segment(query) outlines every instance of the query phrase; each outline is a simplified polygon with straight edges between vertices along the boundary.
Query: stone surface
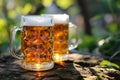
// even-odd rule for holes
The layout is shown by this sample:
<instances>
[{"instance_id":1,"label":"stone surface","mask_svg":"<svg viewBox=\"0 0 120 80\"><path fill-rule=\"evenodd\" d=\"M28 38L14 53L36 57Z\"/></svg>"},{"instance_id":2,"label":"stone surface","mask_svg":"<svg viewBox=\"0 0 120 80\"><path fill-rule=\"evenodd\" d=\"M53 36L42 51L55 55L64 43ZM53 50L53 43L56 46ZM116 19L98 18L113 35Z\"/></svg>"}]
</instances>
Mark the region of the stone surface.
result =
<instances>
[{"instance_id":1,"label":"stone surface","mask_svg":"<svg viewBox=\"0 0 120 80\"><path fill-rule=\"evenodd\" d=\"M120 80L120 70L118 69L113 68L111 67L103 66L99 66L99 64L103 59L104 58L87 55L84 55L73 53L74 54L70 54L69 59L69 61L67 61L56 63L55 64L54 68L50 70L41 72L30 71L22 69L18 64L15 63L16 59L12 58L14 57L8 56L0 56L0 80Z\"/></svg>"}]
</instances>

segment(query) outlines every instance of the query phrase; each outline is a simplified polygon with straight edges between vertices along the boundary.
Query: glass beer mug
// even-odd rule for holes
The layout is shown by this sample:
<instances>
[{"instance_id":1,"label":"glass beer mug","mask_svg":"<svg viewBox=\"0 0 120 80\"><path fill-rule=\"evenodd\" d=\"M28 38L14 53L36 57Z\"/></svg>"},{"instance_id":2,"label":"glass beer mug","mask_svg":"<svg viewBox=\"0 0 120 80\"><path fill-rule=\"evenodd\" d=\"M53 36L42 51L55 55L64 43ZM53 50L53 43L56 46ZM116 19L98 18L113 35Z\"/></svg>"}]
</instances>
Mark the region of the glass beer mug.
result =
<instances>
[{"instance_id":1,"label":"glass beer mug","mask_svg":"<svg viewBox=\"0 0 120 80\"><path fill-rule=\"evenodd\" d=\"M76 26L70 22L69 21L69 16L66 14L41 14L41 16L51 16L53 17L54 25L54 61L56 62L61 61L68 60L69 57L68 52L69 54L69 50L71 50L77 47L78 43L78 36L76 30L77 30L77 26ZM74 33L76 34L73 42L72 38L71 40L72 37L68 35L72 32L70 32L71 29L76 32Z\"/></svg>"},{"instance_id":2,"label":"glass beer mug","mask_svg":"<svg viewBox=\"0 0 120 80\"><path fill-rule=\"evenodd\" d=\"M13 31L12 29L11 41L11 45L10 52L12 56L18 59L21 59L22 60L21 67L28 70L37 71L41 71L48 70L54 67L53 54L53 44L54 40L53 37L54 39L53 30L53 24L52 17L35 16L22 16L21 21L21 26L19 27L14 27ZM14 50L14 45L15 47L14 42L16 33L18 30L21 31L21 54L23 54L23 57L21 57L17 56Z\"/></svg>"}]
</instances>

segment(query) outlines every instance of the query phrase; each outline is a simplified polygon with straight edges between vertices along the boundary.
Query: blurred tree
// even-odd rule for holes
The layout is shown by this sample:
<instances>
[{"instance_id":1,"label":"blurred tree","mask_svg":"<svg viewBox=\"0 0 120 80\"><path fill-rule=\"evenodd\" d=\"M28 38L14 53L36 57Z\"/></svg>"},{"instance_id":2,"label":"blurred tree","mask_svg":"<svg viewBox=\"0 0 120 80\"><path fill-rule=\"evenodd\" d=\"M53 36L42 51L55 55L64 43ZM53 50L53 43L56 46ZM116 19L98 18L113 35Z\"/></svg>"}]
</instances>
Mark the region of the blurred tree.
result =
<instances>
[{"instance_id":1,"label":"blurred tree","mask_svg":"<svg viewBox=\"0 0 120 80\"><path fill-rule=\"evenodd\" d=\"M85 32L86 34L91 35L92 34L91 30L91 26L89 20L90 22L90 20L87 4L86 6L86 1L84 0L77 0L79 7L82 11L82 15L84 16L85 28Z\"/></svg>"}]
</instances>

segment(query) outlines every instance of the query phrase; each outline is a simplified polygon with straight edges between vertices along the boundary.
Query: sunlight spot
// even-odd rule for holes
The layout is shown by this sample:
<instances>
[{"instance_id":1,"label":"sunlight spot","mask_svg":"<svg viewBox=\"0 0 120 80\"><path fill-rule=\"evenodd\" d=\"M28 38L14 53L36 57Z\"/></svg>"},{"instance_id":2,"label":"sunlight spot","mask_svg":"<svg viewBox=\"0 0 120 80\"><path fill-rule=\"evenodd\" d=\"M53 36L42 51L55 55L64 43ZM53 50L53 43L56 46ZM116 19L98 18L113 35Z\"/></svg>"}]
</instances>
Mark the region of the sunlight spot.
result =
<instances>
[{"instance_id":1,"label":"sunlight spot","mask_svg":"<svg viewBox=\"0 0 120 80\"><path fill-rule=\"evenodd\" d=\"M0 19L0 30L3 29L3 28L6 24L6 20L4 19Z\"/></svg>"},{"instance_id":2,"label":"sunlight spot","mask_svg":"<svg viewBox=\"0 0 120 80\"><path fill-rule=\"evenodd\" d=\"M74 2L73 1L75 0L57 0L56 2L58 6L59 6L64 9L65 9L72 5Z\"/></svg>"},{"instance_id":3,"label":"sunlight spot","mask_svg":"<svg viewBox=\"0 0 120 80\"><path fill-rule=\"evenodd\" d=\"M0 43L1 43L9 38L7 38L8 35L5 27L7 23L5 19L0 19Z\"/></svg>"},{"instance_id":4,"label":"sunlight spot","mask_svg":"<svg viewBox=\"0 0 120 80\"><path fill-rule=\"evenodd\" d=\"M39 77L43 75L41 72L38 72L37 75Z\"/></svg>"},{"instance_id":5,"label":"sunlight spot","mask_svg":"<svg viewBox=\"0 0 120 80\"><path fill-rule=\"evenodd\" d=\"M9 17L13 19L16 18L17 14L13 9L11 12L10 10L8 14L9 16Z\"/></svg>"},{"instance_id":6,"label":"sunlight spot","mask_svg":"<svg viewBox=\"0 0 120 80\"><path fill-rule=\"evenodd\" d=\"M84 56L83 55L76 53L72 54L69 54L69 60L72 61L80 59Z\"/></svg>"},{"instance_id":7,"label":"sunlight spot","mask_svg":"<svg viewBox=\"0 0 120 80\"><path fill-rule=\"evenodd\" d=\"M46 7L50 6L51 5L53 0L42 0L43 5Z\"/></svg>"},{"instance_id":8,"label":"sunlight spot","mask_svg":"<svg viewBox=\"0 0 120 80\"><path fill-rule=\"evenodd\" d=\"M26 4L23 9L24 10L22 10L24 14L26 14L30 12L32 8L32 5L30 3L26 3Z\"/></svg>"},{"instance_id":9,"label":"sunlight spot","mask_svg":"<svg viewBox=\"0 0 120 80\"><path fill-rule=\"evenodd\" d=\"M98 43L99 46L103 45L104 41L105 42L104 38L102 41L101 39Z\"/></svg>"},{"instance_id":10,"label":"sunlight spot","mask_svg":"<svg viewBox=\"0 0 120 80\"><path fill-rule=\"evenodd\" d=\"M62 66L65 66L65 62L61 61L57 62L54 62Z\"/></svg>"}]
</instances>

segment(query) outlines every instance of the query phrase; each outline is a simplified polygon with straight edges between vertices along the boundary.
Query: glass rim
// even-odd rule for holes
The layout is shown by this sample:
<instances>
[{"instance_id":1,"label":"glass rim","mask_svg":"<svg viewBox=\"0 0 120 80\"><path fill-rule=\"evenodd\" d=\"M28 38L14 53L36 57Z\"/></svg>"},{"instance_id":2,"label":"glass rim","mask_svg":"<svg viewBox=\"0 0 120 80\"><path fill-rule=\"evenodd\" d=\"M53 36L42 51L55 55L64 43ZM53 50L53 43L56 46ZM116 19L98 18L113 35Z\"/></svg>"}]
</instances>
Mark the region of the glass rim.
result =
<instances>
[{"instance_id":1,"label":"glass rim","mask_svg":"<svg viewBox=\"0 0 120 80\"><path fill-rule=\"evenodd\" d=\"M53 20L51 16L47 16L33 15L22 15L21 18L21 24L20 22L21 26L53 26L54 24Z\"/></svg>"},{"instance_id":2,"label":"glass rim","mask_svg":"<svg viewBox=\"0 0 120 80\"><path fill-rule=\"evenodd\" d=\"M67 14L41 14L41 16L49 16L53 17L53 19L54 23L67 24L69 24L69 15Z\"/></svg>"}]
</instances>

